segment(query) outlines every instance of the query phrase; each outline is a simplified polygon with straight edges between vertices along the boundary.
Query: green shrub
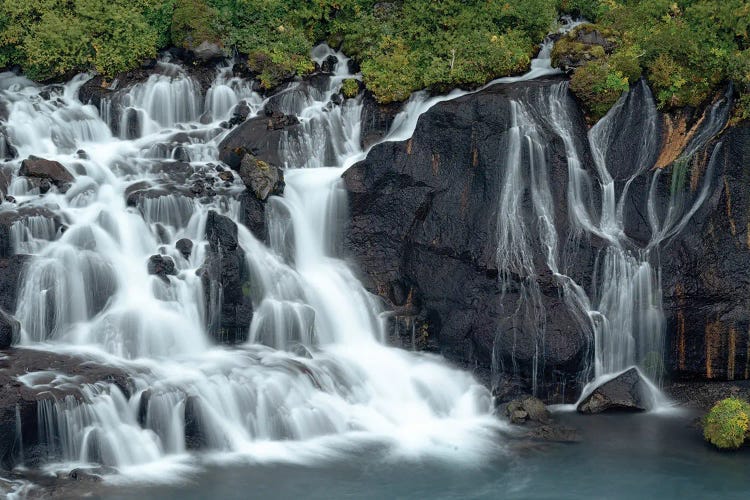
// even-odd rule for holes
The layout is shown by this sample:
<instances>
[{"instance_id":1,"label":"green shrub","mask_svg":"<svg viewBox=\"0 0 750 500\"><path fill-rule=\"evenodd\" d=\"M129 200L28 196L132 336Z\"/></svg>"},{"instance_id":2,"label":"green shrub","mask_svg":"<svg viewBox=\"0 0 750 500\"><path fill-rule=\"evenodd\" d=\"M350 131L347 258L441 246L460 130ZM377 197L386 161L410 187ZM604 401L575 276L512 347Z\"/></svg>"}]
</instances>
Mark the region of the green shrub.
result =
<instances>
[{"instance_id":1,"label":"green shrub","mask_svg":"<svg viewBox=\"0 0 750 500\"><path fill-rule=\"evenodd\" d=\"M215 26L217 13L210 5L200 0L175 0L170 29L171 40L173 45L185 48L194 48L200 45L203 41L218 42L221 38Z\"/></svg>"},{"instance_id":2,"label":"green shrub","mask_svg":"<svg viewBox=\"0 0 750 500\"><path fill-rule=\"evenodd\" d=\"M703 431L705 439L719 448L726 449L735 449L740 447L748 435L748 428L750 421L750 404L738 398L730 397L719 402L710 410L703 423Z\"/></svg>"},{"instance_id":3,"label":"green shrub","mask_svg":"<svg viewBox=\"0 0 750 500\"><path fill-rule=\"evenodd\" d=\"M359 92L359 85L356 79L351 78L343 81L341 89L342 93L345 97L350 98L356 97Z\"/></svg>"},{"instance_id":4,"label":"green shrub","mask_svg":"<svg viewBox=\"0 0 750 500\"><path fill-rule=\"evenodd\" d=\"M581 102L589 122L595 122L607 113L610 108L614 105L623 93L629 89L628 79L619 71L612 68L606 61L598 60L587 63L575 71L570 82L570 89Z\"/></svg>"}]
</instances>

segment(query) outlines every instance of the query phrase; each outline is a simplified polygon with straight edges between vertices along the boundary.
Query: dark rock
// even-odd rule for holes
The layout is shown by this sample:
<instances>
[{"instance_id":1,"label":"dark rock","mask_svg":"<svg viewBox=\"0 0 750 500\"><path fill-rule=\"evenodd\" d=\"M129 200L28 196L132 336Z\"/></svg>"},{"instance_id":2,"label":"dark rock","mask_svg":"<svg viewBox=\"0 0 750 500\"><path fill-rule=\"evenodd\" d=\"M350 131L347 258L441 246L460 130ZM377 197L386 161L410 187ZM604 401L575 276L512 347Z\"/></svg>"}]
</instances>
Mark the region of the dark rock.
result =
<instances>
[{"instance_id":1,"label":"dark rock","mask_svg":"<svg viewBox=\"0 0 750 500\"><path fill-rule=\"evenodd\" d=\"M365 92L363 100L363 107L361 117L361 130L360 134L362 147L366 149L371 146L382 140L390 129L394 119L401 109L401 103L379 104L371 92Z\"/></svg>"},{"instance_id":2,"label":"dark rock","mask_svg":"<svg viewBox=\"0 0 750 500\"><path fill-rule=\"evenodd\" d=\"M205 63L214 60L220 60L226 57L223 50L218 44L204 40L198 47L194 48L193 51L197 59Z\"/></svg>"},{"instance_id":3,"label":"dark rock","mask_svg":"<svg viewBox=\"0 0 750 500\"><path fill-rule=\"evenodd\" d=\"M229 122L230 125L234 126L242 123L247 120L251 112L251 109L245 100L241 100L234 108L232 117Z\"/></svg>"},{"instance_id":4,"label":"dark rock","mask_svg":"<svg viewBox=\"0 0 750 500\"><path fill-rule=\"evenodd\" d=\"M238 171L239 177L249 190L261 201L266 201L270 195L282 195L285 186L283 174L280 168L261 160L250 154L246 154L242 159Z\"/></svg>"},{"instance_id":5,"label":"dark rock","mask_svg":"<svg viewBox=\"0 0 750 500\"><path fill-rule=\"evenodd\" d=\"M174 262L171 257L157 254L150 257L147 265L148 273L159 277L166 282L169 283L168 275L175 275L177 274Z\"/></svg>"},{"instance_id":6,"label":"dark rock","mask_svg":"<svg viewBox=\"0 0 750 500\"><path fill-rule=\"evenodd\" d=\"M24 272L26 267L33 258L29 255L12 255L12 256L0 259L0 309L7 311L15 311L17 306L17 301L18 293L22 284L21 277Z\"/></svg>"},{"instance_id":7,"label":"dark rock","mask_svg":"<svg viewBox=\"0 0 750 500\"><path fill-rule=\"evenodd\" d=\"M185 401L184 420L185 444L187 449L193 450L206 448L208 445L208 438L203 429L203 421L201 413L201 403L197 396L188 396Z\"/></svg>"},{"instance_id":8,"label":"dark rock","mask_svg":"<svg viewBox=\"0 0 750 500\"><path fill-rule=\"evenodd\" d=\"M222 180L226 182L230 182L234 180L234 176L231 171L227 170L219 172L218 177Z\"/></svg>"},{"instance_id":9,"label":"dark rock","mask_svg":"<svg viewBox=\"0 0 750 500\"><path fill-rule=\"evenodd\" d=\"M241 160L246 154L250 154L261 160L274 165L282 165L282 160L279 154L280 148L280 142L286 134L295 134L300 132L298 120L294 116L280 115L259 116L249 119L233 129L219 145L219 159L235 170L239 168Z\"/></svg>"},{"instance_id":10,"label":"dark rock","mask_svg":"<svg viewBox=\"0 0 750 500\"><path fill-rule=\"evenodd\" d=\"M172 154L172 159L181 162L190 163L191 159L189 152L184 146L178 146L173 149Z\"/></svg>"},{"instance_id":11,"label":"dark rock","mask_svg":"<svg viewBox=\"0 0 750 500\"><path fill-rule=\"evenodd\" d=\"M337 57L333 55L330 55L324 59L320 66L321 72L326 73L333 73L335 70L338 63Z\"/></svg>"},{"instance_id":12,"label":"dark rock","mask_svg":"<svg viewBox=\"0 0 750 500\"><path fill-rule=\"evenodd\" d=\"M12 316L0 310L0 349L8 349L11 345L16 343L19 341L20 329L20 323Z\"/></svg>"},{"instance_id":13,"label":"dark rock","mask_svg":"<svg viewBox=\"0 0 750 500\"><path fill-rule=\"evenodd\" d=\"M582 413L593 414L608 411L644 411L649 409L650 405L648 388L636 368L631 368L613 379L599 386L579 403L577 410Z\"/></svg>"},{"instance_id":14,"label":"dark rock","mask_svg":"<svg viewBox=\"0 0 750 500\"><path fill-rule=\"evenodd\" d=\"M17 223L21 224L29 218L37 218L42 217L49 220L55 234L61 229L62 225L59 217L50 210L42 207L35 207L25 206L14 210L8 210L0 212L0 258L11 256L14 252L13 244L13 240L11 236L11 228Z\"/></svg>"},{"instance_id":15,"label":"dark rock","mask_svg":"<svg viewBox=\"0 0 750 500\"><path fill-rule=\"evenodd\" d=\"M517 424L524 423L528 421L546 424L551 423L551 415L542 401L532 396L526 396L521 399L514 400L507 404L505 411L506 415L512 423Z\"/></svg>"},{"instance_id":16,"label":"dark rock","mask_svg":"<svg viewBox=\"0 0 750 500\"><path fill-rule=\"evenodd\" d=\"M127 398L130 393L131 382L128 375L118 367L100 365L90 359L45 351L20 348L3 351L0 360L0 385L3 389L0 393L0 466L6 469L11 469L18 465L37 466L41 458L48 458L48 452L55 444L46 442L44 434L40 430L43 424L40 420L41 409L39 402L52 400L65 401L71 404L86 399L80 389L86 385L106 382L113 383ZM69 377L77 377L79 384L46 385L42 384L29 387L18 380L19 376L26 375L35 372L54 372ZM17 429L21 431L21 441L17 439ZM21 442L23 446L23 457L20 453Z\"/></svg>"},{"instance_id":17,"label":"dark rock","mask_svg":"<svg viewBox=\"0 0 750 500\"><path fill-rule=\"evenodd\" d=\"M74 181L72 174L59 162L40 158L33 155L22 161L19 175L32 179L37 179L43 182L45 180L56 186L61 192L65 192Z\"/></svg>"},{"instance_id":18,"label":"dark rock","mask_svg":"<svg viewBox=\"0 0 750 500\"><path fill-rule=\"evenodd\" d=\"M497 258L498 240L495 211L504 182L509 134L512 118L511 102L521 102L540 114L535 116L550 178L556 180L550 187L557 240L563 242L569 241L567 188L568 170L567 154L564 142L545 119L549 93L561 89L557 79L493 86L484 91L437 104L421 116L410 141L380 143L371 149L366 159L343 173L344 183L349 195L349 219L344 238L345 249L363 271L363 283L372 292L382 297L388 308L398 310L404 295L427 322L426 335L449 360L489 369L524 380L526 386L537 380L536 394L547 402L574 402L580 389L581 374L589 362L591 333L587 321L571 313L563 298L563 284L547 266L546 247L534 244L531 248L536 275L524 278L511 272L499 277ZM570 240L565 273L586 289L589 285L597 252L595 241ZM573 119L573 134L585 169L593 164L585 140L588 128L571 95L562 93L561 105L568 108ZM522 216L526 227L536 227L531 198L524 187Z\"/></svg>"},{"instance_id":19,"label":"dark rock","mask_svg":"<svg viewBox=\"0 0 750 500\"><path fill-rule=\"evenodd\" d=\"M193 244L192 240L185 238L181 238L183 239L178 240L175 245L178 251L182 254L185 259L189 259L193 249Z\"/></svg>"},{"instance_id":20,"label":"dark rock","mask_svg":"<svg viewBox=\"0 0 750 500\"><path fill-rule=\"evenodd\" d=\"M570 443L581 442L581 437L579 432L577 429L557 424L553 424L551 425L541 425L533 428L527 433L527 437L534 440L547 442Z\"/></svg>"},{"instance_id":21,"label":"dark rock","mask_svg":"<svg viewBox=\"0 0 750 500\"><path fill-rule=\"evenodd\" d=\"M204 262L198 273L202 280L207 308L208 330L217 342L234 343L246 341L253 312L250 290L250 273L245 261L244 251L237 241L237 226L232 220L213 211L209 212L206 224L206 237L209 243L209 249Z\"/></svg>"}]
</instances>

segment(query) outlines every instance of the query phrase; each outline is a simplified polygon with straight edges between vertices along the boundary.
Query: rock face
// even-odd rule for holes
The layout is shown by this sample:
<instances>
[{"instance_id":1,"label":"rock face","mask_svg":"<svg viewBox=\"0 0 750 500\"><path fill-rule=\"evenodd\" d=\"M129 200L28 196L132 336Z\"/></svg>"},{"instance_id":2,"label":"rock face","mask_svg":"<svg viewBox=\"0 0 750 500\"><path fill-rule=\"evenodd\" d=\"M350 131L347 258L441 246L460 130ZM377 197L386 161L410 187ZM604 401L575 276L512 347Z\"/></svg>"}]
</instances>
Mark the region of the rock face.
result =
<instances>
[{"instance_id":1,"label":"rock face","mask_svg":"<svg viewBox=\"0 0 750 500\"><path fill-rule=\"evenodd\" d=\"M582 413L593 414L608 411L644 411L649 409L650 405L647 387L636 368L631 368L613 379L599 386L578 405L577 410Z\"/></svg>"},{"instance_id":2,"label":"rock face","mask_svg":"<svg viewBox=\"0 0 750 500\"><path fill-rule=\"evenodd\" d=\"M49 183L58 188L61 192L65 192L73 182L74 178L70 172L59 162L37 157L33 155L22 161L19 175L27 177L34 183L44 192L49 189Z\"/></svg>"},{"instance_id":3,"label":"rock face","mask_svg":"<svg viewBox=\"0 0 750 500\"><path fill-rule=\"evenodd\" d=\"M349 169L343 176L350 203L350 221L345 236L345 245L364 274L363 280L368 289L382 297L400 315L412 317L429 345L455 361L489 369L493 358L504 366L518 368L523 379L530 382L537 352L545 352L541 377L547 385L538 393L549 400L576 397L577 375L588 357L588 332L569 312L563 301L560 286L546 267L543 247L535 247L533 260L542 271L533 279L542 317L511 314L528 291L529 278L507 274L505 290L500 288L497 258L498 241L495 211L502 188L514 101L540 102L560 81L553 80L492 87L486 91L436 105L420 118L413 136L409 141L383 143L374 147L363 161ZM566 193L568 170L563 140L549 130L542 130L550 176L558 241L565 241L568 235ZM594 261L592 249L585 245L571 254L575 257L568 271L585 285ZM541 346L533 333L541 319L548 326ZM522 201L528 227L533 227L531 199ZM577 136L585 138L586 130L582 117L577 116ZM566 96L566 105L576 105Z\"/></svg>"},{"instance_id":4,"label":"rock face","mask_svg":"<svg viewBox=\"0 0 750 500\"><path fill-rule=\"evenodd\" d=\"M693 216L688 226L663 251L664 306L667 319L667 331L670 333L667 366L678 376L691 379L736 380L750 378L750 338L747 333L750 321L750 192L747 188L750 177L750 122L726 129L716 143L716 148L696 153L703 161L693 167L689 190L697 195L707 185L706 199Z\"/></svg>"},{"instance_id":5,"label":"rock face","mask_svg":"<svg viewBox=\"0 0 750 500\"><path fill-rule=\"evenodd\" d=\"M204 284L205 302L208 308L207 314L209 332L218 342L231 343L247 341L253 310L250 294L250 276L245 261L244 251L239 245L237 239L237 226L232 220L211 210L206 221L206 237L209 242L209 250L203 265L198 272Z\"/></svg>"}]
</instances>

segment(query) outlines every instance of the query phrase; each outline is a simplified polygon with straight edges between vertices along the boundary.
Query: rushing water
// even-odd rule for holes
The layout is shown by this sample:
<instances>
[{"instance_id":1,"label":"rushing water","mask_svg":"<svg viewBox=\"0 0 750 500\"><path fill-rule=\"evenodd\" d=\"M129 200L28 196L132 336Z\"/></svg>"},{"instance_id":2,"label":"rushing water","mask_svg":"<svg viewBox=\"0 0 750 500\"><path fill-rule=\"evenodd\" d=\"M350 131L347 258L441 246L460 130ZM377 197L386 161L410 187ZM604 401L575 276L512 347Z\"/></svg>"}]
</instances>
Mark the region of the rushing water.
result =
<instances>
[{"instance_id":1,"label":"rushing water","mask_svg":"<svg viewBox=\"0 0 750 500\"><path fill-rule=\"evenodd\" d=\"M343 171L367 153L360 148L361 97L331 107L330 101L348 75L346 56L318 46L312 56L320 61L333 54L339 62L324 88L288 88L274 101L278 109L299 116L303 133L285 136L279 153L285 165L285 195L271 198L268 206L269 244L262 243L241 222L238 194L245 188L238 179L200 197L190 194L189 185L197 179L216 176L217 144L227 133L220 125L242 100L256 114L266 102L244 81L221 69L207 94L178 66L161 62L158 74L101 102L100 110L76 99L84 77L47 90L12 74L0 74L0 98L9 112L5 130L19 157L9 165L14 171L29 154L62 162L76 177L69 190L46 189L15 175L8 190L19 206L50 209L58 220L36 215L18 220L10 232L14 251L35 254L23 277L16 316L22 324L21 344L35 348L82 354L127 371L137 387L129 398L111 382L82 386L83 399L48 400L39 405L40 437L47 444L45 462L51 471L98 463L117 468L110 480L168 481L194 472L197 466L185 434L200 432L205 462L287 463L291 467L358 457L364 448L380 461L424 459L434 463L479 463L501 450L503 424L493 417L490 393L467 373L449 367L439 358L386 347L383 312L337 253L342 208L347 202L339 181ZM585 171L572 132L570 110L563 104L567 86L560 82L544 102L513 101L504 180L497 197L498 263L501 290L508 275L521 276L525 285L518 313L536 324L543 315L532 254L539 247L582 325L593 330L595 351L593 373L599 380L635 364L657 377L665 340L660 285L653 249L680 230L705 197L705 189L689 200L675 194L666 210L649 204L652 238L644 249L627 240L623 225L623 200L632 181L654 164L656 111L646 85L622 100L588 135L598 175ZM217 346L210 340L208 311L198 271L207 255L206 224L212 210L238 223L238 239L250 277L254 314L247 343L232 348ZM577 236L594 235L609 243L598 261L594 290L584 290L563 272L564 249L556 233L541 125L555 131L564 141L568 159L570 220ZM606 153L618 136L611 124L621 121L627 99L643 99L643 145L622 187L611 175ZM419 116L438 102L467 94L455 92L438 98L416 93L396 118L386 140L410 138ZM547 44L526 75L492 82L505 83L554 74ZM51 371L24 377L22 383L35 389L75 383ZM156 253L174 260L175 276L150 276L146 262ZM520 225L521 193L531 193L536 228ZM151 187L149 194L130 201L128 188L137 183ZM726 119L725 107L713 109L708 127L719 127ZM187 258L175 246L181 238L193 241L193 253ZM538 325L536 345L543 346L544 324Z\"/></svg>"}]
</instances>

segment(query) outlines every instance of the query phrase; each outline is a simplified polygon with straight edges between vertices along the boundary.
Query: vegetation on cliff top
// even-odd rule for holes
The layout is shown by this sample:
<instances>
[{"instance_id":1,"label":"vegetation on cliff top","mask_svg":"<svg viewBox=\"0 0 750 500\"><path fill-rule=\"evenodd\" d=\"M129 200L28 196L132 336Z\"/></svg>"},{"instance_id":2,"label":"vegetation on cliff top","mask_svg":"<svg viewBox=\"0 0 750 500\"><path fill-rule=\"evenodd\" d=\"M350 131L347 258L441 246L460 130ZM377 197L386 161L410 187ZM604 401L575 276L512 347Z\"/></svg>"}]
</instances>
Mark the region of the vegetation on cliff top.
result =
<instances>
[{"instance_id":1,"label":"vegetation on cliff top","mask_svg":"<svg viewBox=\"0 0 750 500\"><path fill-rule=\"evenodd\" d=\"M732 80L741 96L750 91L750 5L746 0L563 0L563 7L574 13L580 13L594 23L584 29L603 33L617 45L614 49L606 52L600 48L596 54L580 64L573 72L571 88L583 103L593 121L601 117L618 98L622 89L626 89L642 74L647 78L653 89L659 107L663 110L686 106L698 106L713 96L722 85ZM555 52L576 56L575 52L587 49L590 54L598 44L594 43L583 48L574 42L580 38L573 33L559 42ZM740 98L737 114L748 114L743 105L748 100Z\"/></svg>"},{"instance_id":2,"label":"vegetation on cliff top","mask_svg":"<svg viewBox=\"0 0 750 500\"><path fill-rule=\"evenodd\" d=\"M414 90L426 88L441 92L456 87L476 87L493 78L524 71L543 36L552 29L559 12L585 16L595 25L578 30L603 34L607 47L580 43L574 36L558 41L556 56L576 60L571 86L594 120L603 114L627 87L643 73L651 82L661 108L701 104L728 80L734 81L741 95L750 89L750 59L748 33L750 22L750 4L742 0L447 0L406 0L387 2L368 0L115 0L40 0L36 2L0 1L0 67L18 65L31 77L40 80L65 78L79 71L94 69L108 77L136 67L170 45L194 50L203 40L218 44L229 54L242 54L264 88L272 88L291 76L308 73L315 68L309 56L311 48L322 40L342 49L360 63L364 85L382 102L403 100Z\"/></svg>"}]
</instances>

